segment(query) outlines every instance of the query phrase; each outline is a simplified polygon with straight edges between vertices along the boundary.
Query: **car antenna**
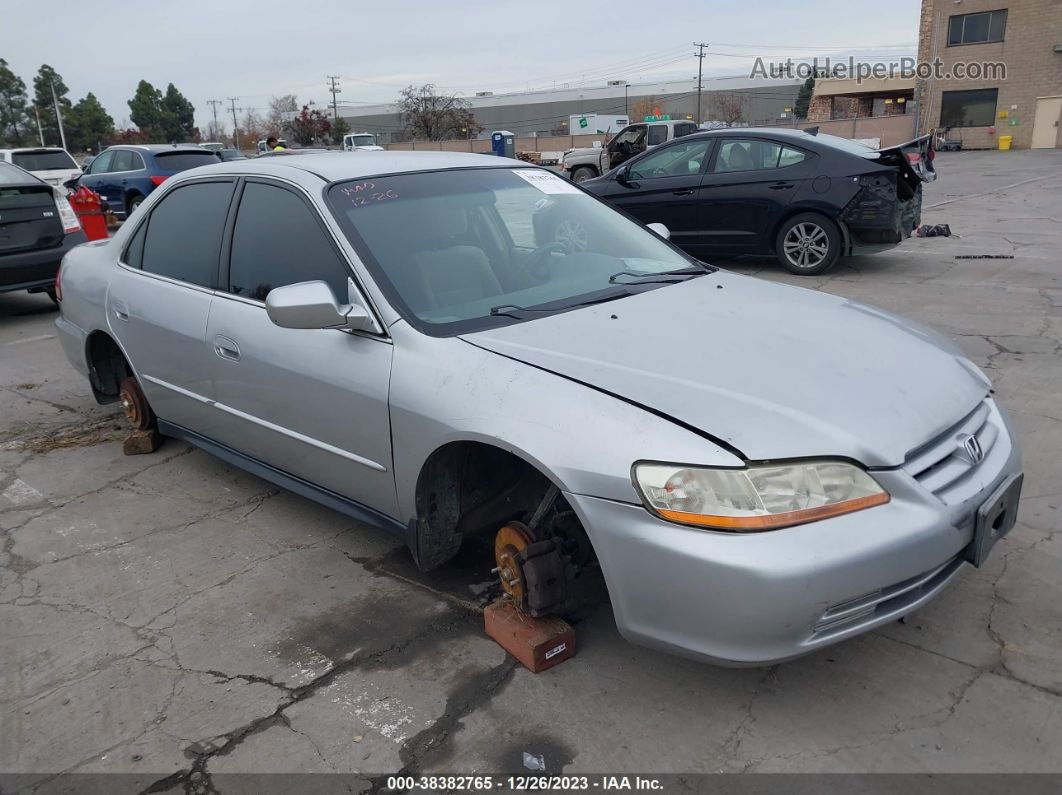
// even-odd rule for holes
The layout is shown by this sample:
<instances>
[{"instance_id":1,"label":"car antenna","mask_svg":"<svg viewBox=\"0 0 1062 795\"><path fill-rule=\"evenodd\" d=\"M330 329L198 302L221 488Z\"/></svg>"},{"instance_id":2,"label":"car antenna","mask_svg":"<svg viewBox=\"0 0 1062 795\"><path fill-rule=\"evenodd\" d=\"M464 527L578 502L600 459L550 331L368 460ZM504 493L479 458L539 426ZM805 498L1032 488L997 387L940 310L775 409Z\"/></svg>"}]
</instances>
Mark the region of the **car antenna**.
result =
<instances>
[{"instance_id":1,"label":"car antenna","mask_svg":"<svg viewBox=\"0 0 1062 795\"><path fill-rule=\"evenodd\" d=\"M808 134L816 137L819 131L819 126L815 126L810 128L805 128L803 131Z\"/></svg>"}]
</instances>

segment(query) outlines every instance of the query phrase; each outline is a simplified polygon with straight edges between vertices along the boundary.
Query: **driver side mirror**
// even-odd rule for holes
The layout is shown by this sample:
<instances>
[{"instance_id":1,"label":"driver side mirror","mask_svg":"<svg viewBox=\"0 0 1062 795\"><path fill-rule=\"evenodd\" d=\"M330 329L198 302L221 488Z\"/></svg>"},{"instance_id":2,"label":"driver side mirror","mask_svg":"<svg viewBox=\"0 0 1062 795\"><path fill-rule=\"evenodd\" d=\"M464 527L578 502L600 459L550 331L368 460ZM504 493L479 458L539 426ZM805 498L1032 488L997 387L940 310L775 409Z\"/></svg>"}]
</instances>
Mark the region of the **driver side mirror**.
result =
<instances>
[{"instance_id":1,"label":"driver side mirror","mask_svg":"<svg viewBox=\"0 0 1062 795\"><path fill-rule=\"evenodd\" d=\"M373 318L365 308L357 303L339 305L330 287L324 281L309 281L284 286L273 289L266 296L266 312L270 320L279 327L297 329L318 329L331 328L345 330L377 331Z\"/></svg>"},{"instance_id":2,"label":"driver side mirror","mask_svg":"<svg viewBox=\"0 0 1062 795\"><path fill-rule=\"evenodd\" d=\"M615 176L617 182L624 185L628 183L629 179L629 166L625 165L619 168Z\"/></svg>"},{"instance_id":3,"label":"driver side mirror","mask_svg":"<svg viewBox=\"0 0 1062 795\"><path fill-rule=\"evenodd\" d=\"M670 230L663 224L658 222L655 222L647 224L647 228L665 240L670 240Z\"/></svg>"},{"instance_id":4,"label":"driver side mirror","mask_svg":"<svg viewBox=\"0 0 1062 795\"><path fill-rule=\"evenodd\" d=\"M78 186L80 177L74 177L62 183L64 187L71 192L76 190Z\"/></svg>"}]
</instances>

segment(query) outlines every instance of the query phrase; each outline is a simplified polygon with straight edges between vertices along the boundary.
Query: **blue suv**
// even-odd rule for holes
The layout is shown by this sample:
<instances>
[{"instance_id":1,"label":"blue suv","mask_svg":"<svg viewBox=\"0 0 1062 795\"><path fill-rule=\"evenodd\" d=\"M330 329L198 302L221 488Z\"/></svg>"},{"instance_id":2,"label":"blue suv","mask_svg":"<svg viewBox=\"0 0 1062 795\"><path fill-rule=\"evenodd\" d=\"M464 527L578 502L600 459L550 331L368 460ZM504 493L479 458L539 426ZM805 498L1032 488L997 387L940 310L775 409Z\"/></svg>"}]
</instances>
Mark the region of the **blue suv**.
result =
<instances>
[{"instance_id":1,"label":"blue suv","mask_svg":"<svg viewBox=\"0 0 1062 795\"><path fill-rule=\"evenodd\" d=\"M169 176L196 167L221 162L215 153L196 146L179 145L115 145L102 151L78 180L78 185L83 185L100 194L112 212L123 218L131 214L148 195Z\"/></svg>"}]
</instances>

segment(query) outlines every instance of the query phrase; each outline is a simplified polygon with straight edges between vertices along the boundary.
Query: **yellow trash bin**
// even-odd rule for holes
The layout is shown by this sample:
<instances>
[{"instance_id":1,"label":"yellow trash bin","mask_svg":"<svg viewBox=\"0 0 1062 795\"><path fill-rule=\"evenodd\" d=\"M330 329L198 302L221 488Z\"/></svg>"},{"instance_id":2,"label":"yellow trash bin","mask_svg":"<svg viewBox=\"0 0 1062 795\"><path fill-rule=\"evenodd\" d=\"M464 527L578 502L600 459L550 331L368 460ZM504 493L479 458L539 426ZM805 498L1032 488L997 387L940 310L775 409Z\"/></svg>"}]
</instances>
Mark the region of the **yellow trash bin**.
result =
<instances>
[{"instance_id":1,"label":"yellow trash bin","mask_svg":"<svg viewBox=\"0 0 1062 795\"><path fill-rule=\"evenodd\" d=\"M1001 135L998 139L998 149L1002 151L1006 151L1011 149L1013 137L1012 135Z\"/></svg>"}]
</instances>

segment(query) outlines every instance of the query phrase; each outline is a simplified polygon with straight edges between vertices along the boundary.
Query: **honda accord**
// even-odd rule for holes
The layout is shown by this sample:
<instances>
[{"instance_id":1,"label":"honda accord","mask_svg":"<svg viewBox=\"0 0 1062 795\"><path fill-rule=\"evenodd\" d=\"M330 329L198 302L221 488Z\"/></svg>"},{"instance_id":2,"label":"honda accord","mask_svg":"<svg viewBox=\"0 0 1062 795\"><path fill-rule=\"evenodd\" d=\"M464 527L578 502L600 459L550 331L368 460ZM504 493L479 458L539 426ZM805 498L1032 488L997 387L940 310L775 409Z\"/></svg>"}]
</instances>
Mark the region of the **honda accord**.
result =
<instances>
[{"instance_id":1,"label":"honda accord","mask_svg":"<svg viewBox=\"0 0 1062 795\"><path fill-rule=\"evenodd\" d=\"M633 641L725 664L763 664L798 656L896 619L934 598L968 563L977 566L1014 523L1022 477L1019 447L986 377L945 338L908 320L843 298L742 276L699 263L666 241L667 229L637 224L562 176L516 161L473 154L381 152L374 157L337 153L226 162L170 177L111 240L75 248L64 259L59 333L66 353L101 403L123 400L140 426L193 443L237 466L401 537L422 570L441 566L475 533L494 533L503 587L532 615L563 611L576 593L570 580L588 567L601 567L620 632ZM535 218L543 212L608 231L577 252L536 236Z\"/></svg>"}]
</instances>

